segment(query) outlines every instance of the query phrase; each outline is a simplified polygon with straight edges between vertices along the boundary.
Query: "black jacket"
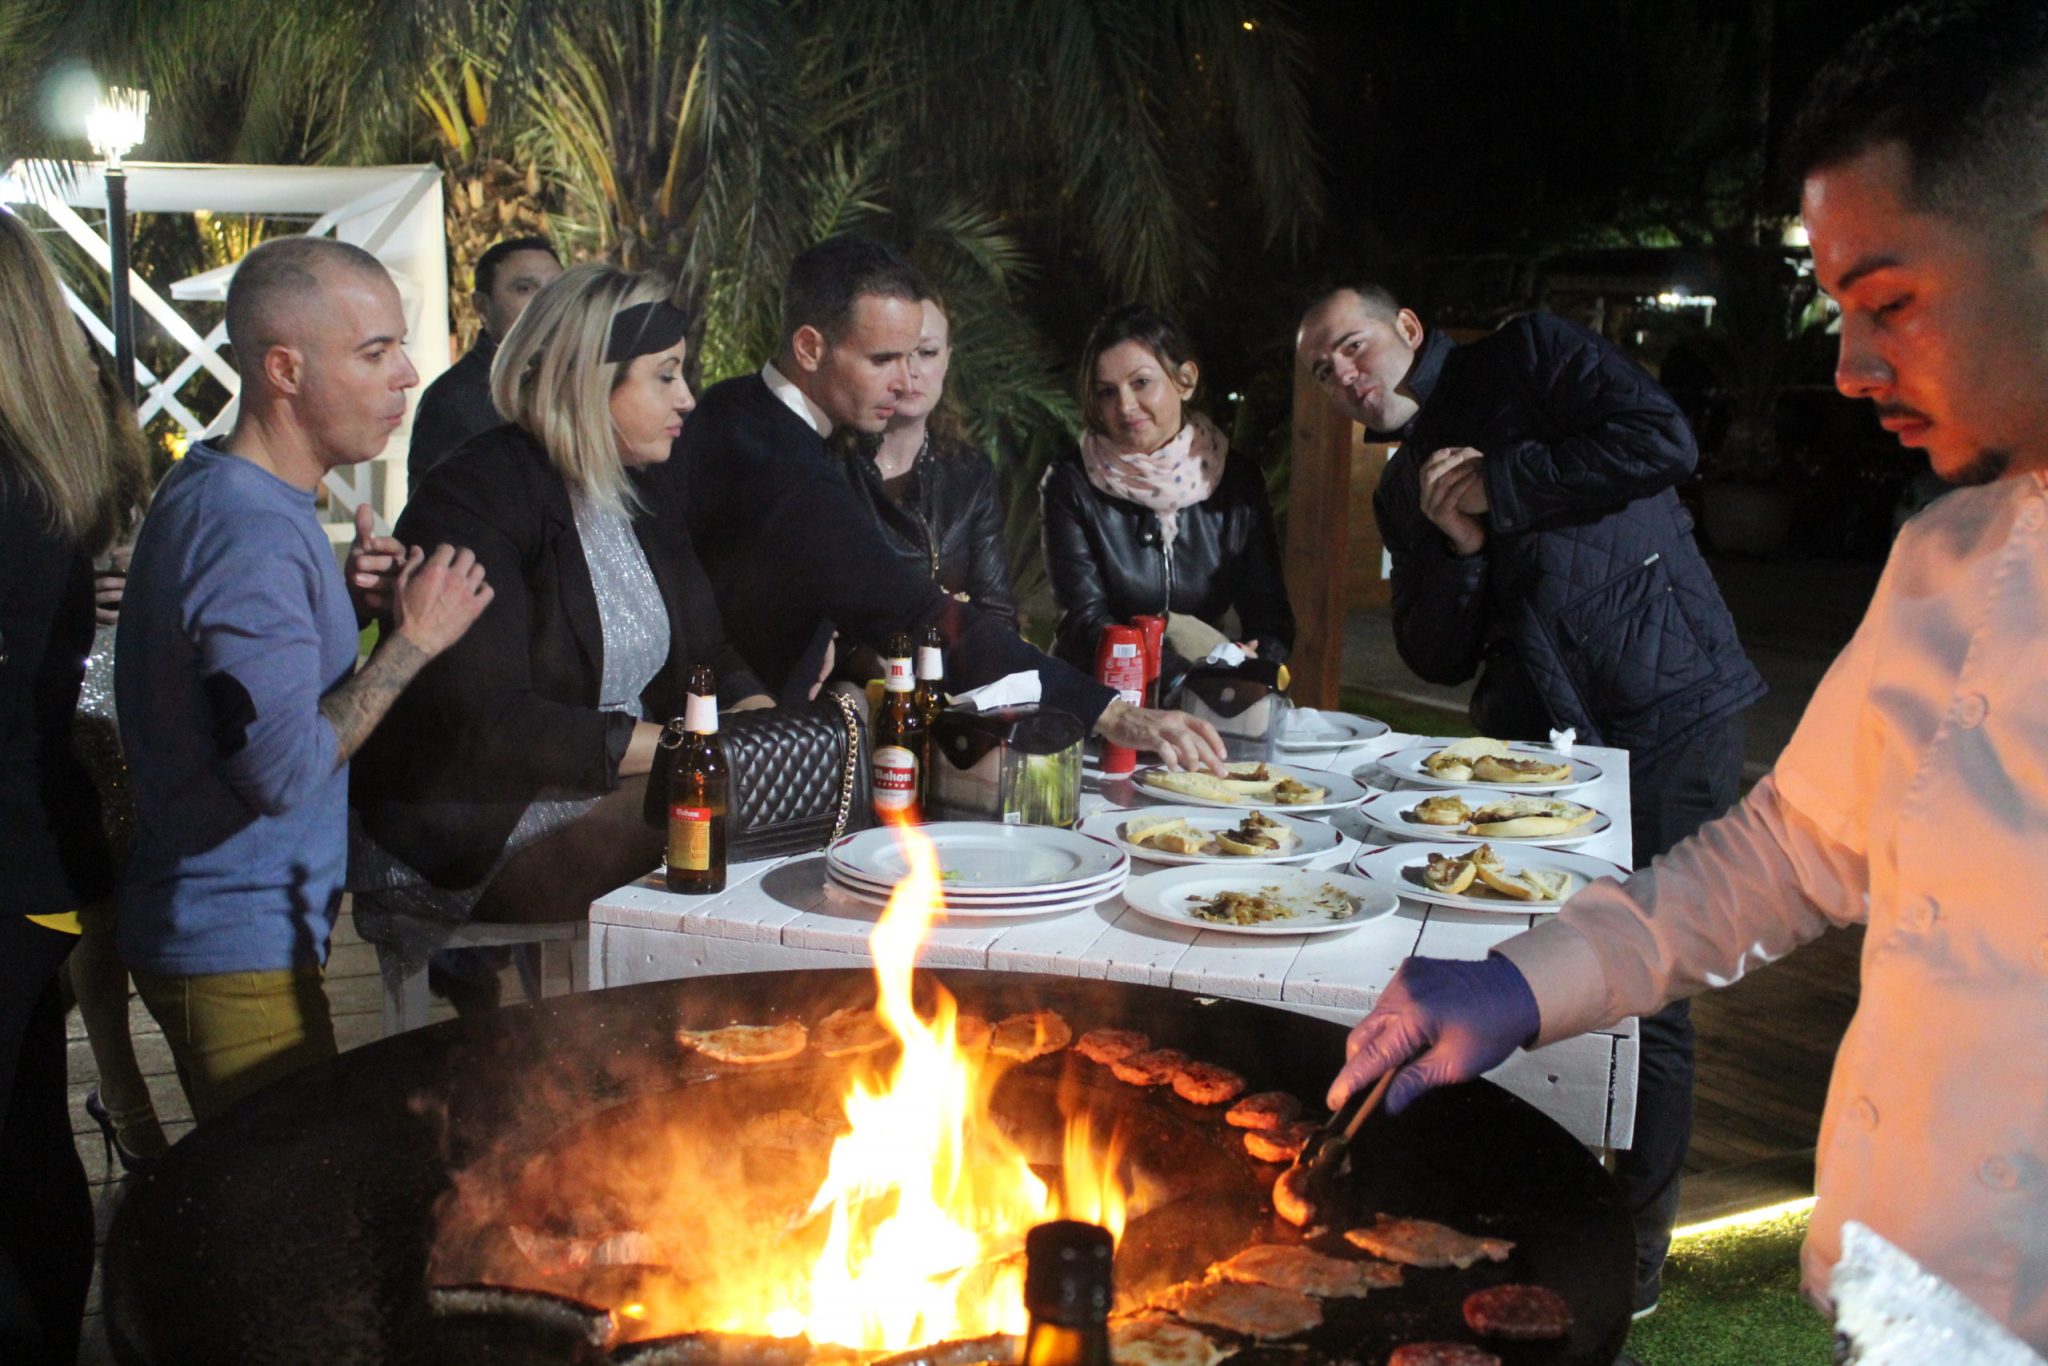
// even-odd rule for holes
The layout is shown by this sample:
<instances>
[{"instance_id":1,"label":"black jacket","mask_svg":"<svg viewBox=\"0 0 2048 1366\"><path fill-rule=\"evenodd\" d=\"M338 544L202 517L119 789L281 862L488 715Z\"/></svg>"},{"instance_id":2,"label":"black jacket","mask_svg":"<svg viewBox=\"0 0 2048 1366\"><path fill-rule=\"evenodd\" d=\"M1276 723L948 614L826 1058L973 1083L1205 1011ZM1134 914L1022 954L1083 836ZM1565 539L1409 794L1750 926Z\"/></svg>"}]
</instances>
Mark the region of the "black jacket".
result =
<instances>
[{"instance_id":1,"label":"black jacket","mask_svg":"<svg viewBox=\"0 0 2048 1366\"><path fill-rule=\"evenodd\" d=\"M407 461L408 488L417 486L434 466L448 457L471 438L505 424L505 418L495 409L490 396L490 371L497 347L489 334L480 330L471 349L445 370L421 394L415 411Z\"/></svg>"},{"instance_id":2,"label":"black jacket","mask_svg":"<svg viewBox=\"0 0 2048 1366\"><path fill-rule=\"evenodd\" d=\"M910 470L908 488L901 504L891 497L872 456L872 438L839 457L849 485L869 509L886 543L908 567L929 577L947 594L963 594L979 609L1014 626L1017 615L1009 577L1002 510L993 466L986 455L960 442L934 437Z\"/></svg>"},{"instance_id":3,"label":"black jacket","mask_svg":"<svg viewBox=\"0 0 2048 1366\"><path fill-rule=\"evenodd\" d=\"M1133 502L1104 494L1090 485L1078 451L1050 466L1041 484L1041 510L1047 567L1060 614L1054 652L1078 666L1093 669L1102 627L1140 615L1189 614L1220 628L1230 608L1237 611L1242 639L1257 641L1263 661L1284 662L1295 638L1295 621L1284 583L1280 550L1261 473L1255 461L1234 451L1227 456L1223 475L1209 499L1181 511L1176 539L1170 555L1165 551L1158 514ZM1162 661L1163 693L1186 665L1174 655Z\"/></svg>"},{"instance_id":4,"label":"black jacket","mask_svg":"<svg viewBox=\"0 0 2048 1366\"><path fill-rule=\"evenodd\" d=\"M94 640L92 570L88 555L49 527L48 505L0 467L0 916L62 914L110 894L114 880L95 787L73 749L72 728L86 659Z\"/></svg>"},{"instance_id":5,"label":"black jacket","mask_svg":"<svg viewBox=\"0 0 2048 1366\"><path fill-rule=\"evenodd\" d=\"M1407 384L1422 406L1404 430L1375 497L1375 515L1392 560L1395 642L1408 665L1429 681L1455 685L1487 665L1470 705L1475 725L1502 738L1542 738L1547 727L1575 727L1580 741L1627 748L1638 763L1759 699L1766 687L1746 657L1674 488L1697 464L1693 436L1678 408L1647 374L1601 337L1549 315L1531 315L1465 347L1429 332ZM1419 466L1436 450L1459 445L1483 452L1488 534L1483 551L1462 559L1420 508Z\"/></svg>"},{"instance_id":6,"label":"black jacket","mask_svg":"<svg viewBox=\"0 0 2048 1366\"><path fill-rule=\"evenodd\" d=\"M882 539L873 519L833 465L818 431L781 402L757 374L711 387L687 420L673 459L649 472L665 515L692 538L711 580L723 619L742 655L784 700L802 697L816 678L831 625L858 643L884 649L892 633L938 626L948 649L948 676L968 688L1026 669L1039 672L1044 701L1092 725L1114 695L1108 688L1031 648L1006 622L951 599L924 575L905 566Z\"/></svg>"},{"instance_id":7,"label":"black jacket","mask_svg":"<svg viewBox=\"0 0 2048 1366\"><path fill-rule=\"evenodd\" d=\"M411 497L394 533L408 545L452 544L474 550L495 593L492 601L466 635L421 671L351 763L351 798L372 838L439 886L472 887L488 873L520 815L545 787L596 797L614 789L636 718L600 711L603 636L596 600L565 483L537 441L517 427L503 426L475 439L435 469ZM641 698L650 718L680 715L690 666L712 664L723 702L764 690L726 643L708 585L687 544L642 515L633 524L669 613L671 654Z\"/></svg>"}]
</instances>

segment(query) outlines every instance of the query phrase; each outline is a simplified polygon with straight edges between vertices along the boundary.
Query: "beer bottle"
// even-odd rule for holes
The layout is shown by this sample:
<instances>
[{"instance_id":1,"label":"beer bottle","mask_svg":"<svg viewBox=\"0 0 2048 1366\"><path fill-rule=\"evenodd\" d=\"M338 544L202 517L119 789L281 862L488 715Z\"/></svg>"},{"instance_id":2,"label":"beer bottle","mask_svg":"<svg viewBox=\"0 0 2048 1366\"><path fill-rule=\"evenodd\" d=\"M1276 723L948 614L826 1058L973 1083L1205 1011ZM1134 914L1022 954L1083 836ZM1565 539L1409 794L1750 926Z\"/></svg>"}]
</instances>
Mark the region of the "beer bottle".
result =
<instances>
[{"instance_id":1,"label":"beer bottle","mask_svg":"<svg viewBox=\"0 0 2048 1366\"><path fill-rule=\"evenodd\" d=\"M922 822L928 749L926 724L916 705L910 639L906 632L893 635L886 657L885 694L875 720L872 780L874 808L878 819Z\"/></svg>"},{"instance_id":2,"label":"beer bottle","mask_svg":"<svg viewBox=\"0 0 2048 1366\"><path fill-rule=\"evenodd\" d=\"M1112 1236L1103 1228L1082 1222L1063 1220L1038 1225L1027 1233L1025 1299L1030 1318L1021 1366L1111 1366L1107 1320L1111 1299Z\"/></svg>"},{"instance_id":3,"label":"beer bottle","mask_svg":"<svg viewBox=\"0 0 2048 1366\"><path fill-rule=\"evenodd\" d=\"M687 894L709 894L724 890L726 879L728 810L730 774L718 735L718 712L713 671L700 664L691 671L684 721L686 732L669 779L666 884L669 891Z\"/></svg>"},{"instance_id":4,"label":"beer bottle","mask_svg":"<svg viewBox=\"0 0 2048 1366\"><path fill-rule=\"evenodd\" d=\"M916 658L916 684L914 700L929 735L945 705L942 643L937 627L928 627Z\"/></svg>"}]
</instances>

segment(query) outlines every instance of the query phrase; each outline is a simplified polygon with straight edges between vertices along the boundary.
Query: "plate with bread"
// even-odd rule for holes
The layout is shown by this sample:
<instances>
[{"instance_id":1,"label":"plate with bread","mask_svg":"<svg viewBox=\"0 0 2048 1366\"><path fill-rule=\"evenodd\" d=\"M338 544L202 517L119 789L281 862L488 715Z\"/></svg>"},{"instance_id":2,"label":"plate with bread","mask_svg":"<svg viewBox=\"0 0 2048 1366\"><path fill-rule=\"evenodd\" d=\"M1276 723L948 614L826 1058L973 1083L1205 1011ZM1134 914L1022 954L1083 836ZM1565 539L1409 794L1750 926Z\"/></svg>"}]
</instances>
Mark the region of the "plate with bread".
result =
<instances>
[{"instance_id":1,"label":"plate with bread","mask_svg":"<svg viewBox=\"0 0 2048 1366\"><path fill-rule=\"evenodd\" d=\"M1403 843L1361 852L1352 860L1352 873L1407 898L1469 910L1513 914L1553 912L1572 895L1600 877L1627 877L1627 870L1605 860L1565 850L1526 846L1497 851L1492 845Z\"/></svg>"},{"instance_id":2,"label":"plate with bread","mask_svg":"<svg viewBox=\"0 0 2048 1366\"><path fill-rule=\"evenodd\" d=\"M1334 810L1353 805L1367 793L1364 785L1348 775L1317 769L1248 761L1229 763L1223 776L1193 770L1171 771L1159 766L1141 767L1131 776L1136 789L1154 800L1223 808L1256 809L1299 814Z\"/></svg>"},{"instance_id":3,"label":"plate with bread","mask_svg":"<svg viewBox=\"0 0 2048 1366\"><path fill-rule=\"evenodd\" d=\"M1559 792L1582 786L1603 776L1598 764L1542 746L1481 737L1432 739L1382 756L1376 761L1382 773L1398 780L1436 787L1485 787L1528 792Z\"/></svg>"},{"instance_id":4,"label":"plate with bread","mask_svg":"<svg viewBox=\"0 0 2048 1366\"><path fill-rule=\"evenodd\" d=\"M1080 832L1119 845L1132 857L1163 865L1297 863L1339 848L1344 837L1329 825L1257 809L1238 812L1195 806L1163 806L1130 811L1102 811L1082 822Z\"/></svg>"},{"instance_id":5,"label":"plate with bread","mask_svg":"<svg viewBox=\"0 0 2048 1366\"><path fill-rule=\"evenodd\" d=\"M1360 819L1380 831L1413 839L1567 846L1585 842L1612 828L1612 818L1589 806L1553 795L1519 794L1492 788L1456 788L1397 791L1372 795L1357 809Z\"/></svg>"}]
</instances>

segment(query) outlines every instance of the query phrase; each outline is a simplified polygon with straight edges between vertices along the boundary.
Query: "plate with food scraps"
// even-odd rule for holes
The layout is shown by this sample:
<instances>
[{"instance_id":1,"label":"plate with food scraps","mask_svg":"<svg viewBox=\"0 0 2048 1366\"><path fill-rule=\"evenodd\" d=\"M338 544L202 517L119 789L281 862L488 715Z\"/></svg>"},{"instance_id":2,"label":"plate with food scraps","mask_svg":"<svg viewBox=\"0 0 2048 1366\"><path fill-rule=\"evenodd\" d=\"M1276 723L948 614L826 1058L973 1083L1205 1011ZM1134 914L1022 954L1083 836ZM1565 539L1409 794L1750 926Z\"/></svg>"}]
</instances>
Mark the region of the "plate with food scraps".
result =
<instances>
[{"instance_id":1,"label":"plate with food scraps","mask_svg":"<svg viewBox=\"0 0 2048 1366\"><path fill-rule=\"evenodd\" d=\"M1284 751L1305 752L1337 750L1377 738L1388 733L1390 728L1386 722L1343 712L1297 707L1284 714L1276 745Z\"/></svg>"},{"instance_id":2,"label":"plate with food scraps","mask_svg":"<svg viewBox=\"0 0 2048 1366\"><path fill-rule=\"evenodd\" d=\"M1603 770L1591 761L1534 744L1505 742L1478 737L1442 737L1385 754L1375 762L1382 773L1399 780L1434 787L1484 787L1523 792L1560 792L1583 786L1600 778Z\"/></svg>"},{"instance_id":3,"label":"plate with food scraps","mask_svg":"<svg viewBox=\"0 0 2048 1366\"><path fill-rule=\"evenodd\" d=\"M1336 810L1353 804L1364 796L1367 788L1351 776L1319 769L1255 762L1233 762L1222 777L1193 770L1171 771L1157 765L1140 768L1133 775L1133 787L1152 800L1240 810L1255 809L1297 814Z\"/></svg>"},{"instance_id":4,"label":"plate with food scraps","mask_svg":"<svg viewBox=\"0 0 2048 1366\"><path fill-rule=\"evenodd\" d=\"M1265 810L1233 812L1197 806L1164 806L1100 812L1081 822L1081 832L1115 842L1134 858L1162 864L1277 864L1303 861L1339 848L1344 837L1323 821L1299 819Z\"/></svg>"},{"instance_id":5,"label":"plate with food scraps","mask_svg":"<svg viewBox=\"0 0 2048 1366\"><path fill-rule=\"evenodd\" d=\"M1564 847L1583 843L1613 828L1612 818L1594 808L1556 796L1513 793L1497 788L1457 788L1395 791L1370 795L1357 809L1359 819L1380 831L1408 838L1440 841Z\"/></svg>"},{"instance_id":6,"label":"plate with food scraps","mask_svg":"<svg viewBox=\"0 0 2048 1366\"><path fill-rule=\"evenodd\" d=\"M1165 869L1130 880L1123 892L1126 903L1145 916L1182 927L1258 936L1316 934L1347 930L1395 911L1399 898L1389 889L1345 873L1284 867L1229 872L1209 867Z\"/></svg>"},{"instance_id":7,"label":"plate with food scraps","mask_svg":"<svg viewBox=\"0 0 2048 1366\"><path fill-rule=\"evenodd\" d=\"M1403 843L1357 854L1350 868L1354 874L1403 897L1463 909L1502 914L1546 913L1557 910L1570 896L1601 877L1628 877L1628 871L1609 861L1574 852L1536 847L1495 851L1491 845Z\"/></svg>"}]
</instances>

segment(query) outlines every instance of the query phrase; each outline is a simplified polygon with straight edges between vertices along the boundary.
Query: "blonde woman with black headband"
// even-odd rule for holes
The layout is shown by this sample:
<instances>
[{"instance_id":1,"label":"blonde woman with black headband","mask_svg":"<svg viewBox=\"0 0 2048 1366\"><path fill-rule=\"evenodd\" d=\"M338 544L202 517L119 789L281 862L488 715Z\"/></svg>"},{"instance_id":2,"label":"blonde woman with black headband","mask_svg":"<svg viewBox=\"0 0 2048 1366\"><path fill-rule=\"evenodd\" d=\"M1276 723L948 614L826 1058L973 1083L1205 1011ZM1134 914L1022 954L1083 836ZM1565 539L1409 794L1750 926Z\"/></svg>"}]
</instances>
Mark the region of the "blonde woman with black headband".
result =
<instances>
[{"instance_id":1,"label":"blonde woman with black headband","mask_svg":"<svg viewBox=\"0 0 2048 1366\"><path fill-rule=\"evenodd\" d=\"M378 891L377 904L430 917L525 922L581 918L594 895L647 872L659 862L661 837L640 819L644 789L662 722L681 713L690 667L710 663L727 706L768 705L764 691L727 643L703 569L675 529L653 525L635 484L638 471L665 461L695 402L684 375L689 321L666 279L593 263L574 267L536 296L502 343L492 371L492 400L507 424L472 439L427 475L399 520L397 536L472 546L498 595L461 643L425 669L354 763L351 798L368 838L352 849L351 886Z\"/></svg>"}]
</instances>

